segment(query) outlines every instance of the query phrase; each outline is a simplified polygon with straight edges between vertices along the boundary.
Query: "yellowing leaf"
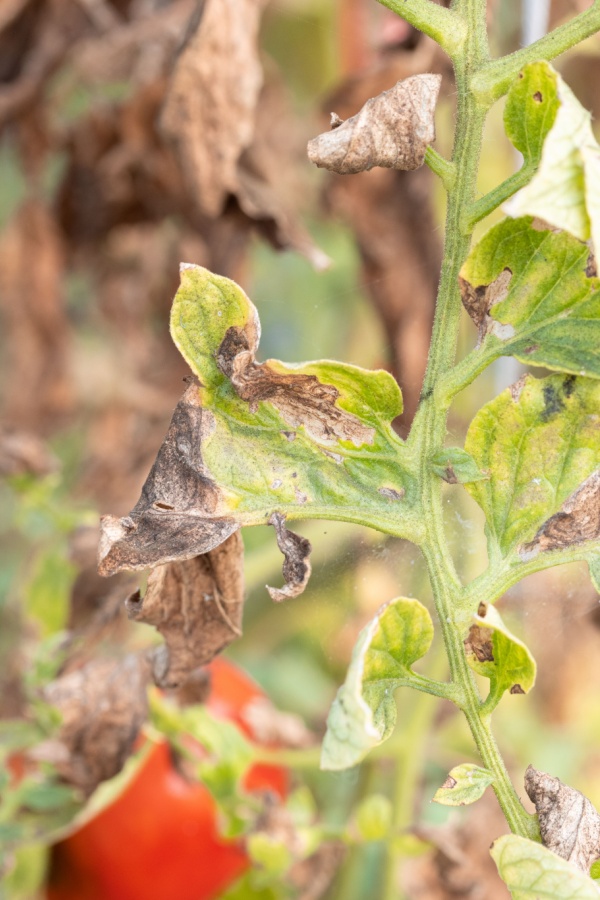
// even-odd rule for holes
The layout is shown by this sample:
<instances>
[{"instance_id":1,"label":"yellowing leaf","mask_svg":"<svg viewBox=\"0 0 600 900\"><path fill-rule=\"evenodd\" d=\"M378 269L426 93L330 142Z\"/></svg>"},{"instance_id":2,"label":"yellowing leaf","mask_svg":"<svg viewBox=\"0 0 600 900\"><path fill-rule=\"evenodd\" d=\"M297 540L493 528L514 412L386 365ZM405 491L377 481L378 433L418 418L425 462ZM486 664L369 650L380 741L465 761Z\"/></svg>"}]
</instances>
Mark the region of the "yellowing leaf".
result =
<instances>
[{"instance_id":1,"label":"yellowing leaf","mask_svg":"<svg viewBox=\"0 0 600 900\"><path fill-rule=\"evenodd\" d=\"M395 689L410 678L412 664L427 653L433 637L433 625L428 611L418 600L398 598L384 605L379 612L361 632L355 646L345 682L338 692L330 711L322 751L321 765L323 769L344 769L359 763L369 751L389 737L396 723Z\"/></svg>"},{"instance_id":2,"label":"yellowing leaf","mask_svg":"<svg viewBox=\"0 0 600 900\"><path fill-rule=\"evenodd\" d=\"M505 625L497 609L493 606L481 603L465 642L468 663L474 671L490 679L492 695L498 700L506 690L514 694L525 694L534 686L536 674L536 664L526 645L512 634Z\"/></svg>"},{"instance_id":3,"label":"yellowing leaf","mask_svg":"<svg viewBox=\"0 0 600 900\"><path fill-rule=\"evenodd\" d=\"M461 806L471 804L480 798L487 787L493 783L494 777L490 771L473 764L462 764L452 769L443 785L436 792L433 801L446 806Z\"/></svg>"},{"instance_id":4,"label":"yellowing leaf","mask_svg":"<svg viewBox=\"0 0 600 900\"><path fill-rule=\"evenodd\" d=\"M510 891L513 900L593 900L598 900L600 891L592 879L585 875L574 866L540 844L513 834L502 836L493 843L491 852L501 877Z\"/></svg>"}]
</instances>

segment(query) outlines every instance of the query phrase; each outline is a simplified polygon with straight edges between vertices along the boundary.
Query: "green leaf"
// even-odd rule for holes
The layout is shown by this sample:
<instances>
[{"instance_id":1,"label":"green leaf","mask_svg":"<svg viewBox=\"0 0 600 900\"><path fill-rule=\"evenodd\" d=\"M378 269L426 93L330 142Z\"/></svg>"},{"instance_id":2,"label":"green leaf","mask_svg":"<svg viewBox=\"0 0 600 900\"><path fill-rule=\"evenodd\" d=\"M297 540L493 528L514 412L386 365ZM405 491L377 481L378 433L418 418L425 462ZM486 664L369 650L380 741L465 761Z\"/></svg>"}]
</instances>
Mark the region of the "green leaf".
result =
<instances>
[{"instance_id":1,"label":"green leaf","mask_svg":"<svg viewBox=\"0 0 600 900\"><path fill-rule=\"evenodd\" d=\"M593 238L595 247L600 247L600 149L594 137L591 125L591 114L585 110L558 74L548 63L540 62L525 68L530 89L539 81L539 86L534 93L541 94L540 110L533 109L532 103L528 100L523 110L523 126L514 125L514 133L522 144L530 125L533 137L532 144L535 151L539 146L540 138L545 138L539 166L532 180L514 196L505 207L511 216L532 215L584 241ZM513 122L517 115L516 108L518 97L515 97ZM544 136L546 125L550 122L551 126Z\"/></svg>"},{"instance_id":2,"label":"green leaf","mask_svg":"<svg viewBox=\"0 0 600 900\"><path fill-rule=\"evenodd\" d=\"M493 783L494 777L490 771L473 764L461 764L451 770L445 782L435 793L433 801L446 806L461 806L470 804L478 800L483 794L487 787Z\"/></svg>"},{"instance_id":3,"label":"green leaf","mask_svg":"<svg viewBox=\"0 0 600 900\"><path fill-rule=\"evenodd\" d=\"M481 603L465 642L468 663L474 671L490 680L492 695L498 700L506 690L514 694L528 693L535 683L536 671L536 663L526 645L512 634L504 623L498 611L494 606Z\"/></svg>"},{"instance_id":4,"label":"green leaf","mask_svg":"<svg viewBox=\"0 0 600 900\"><path fill-rule=\"evenodd\" d=\"M396 723L396 707L394 692L397 687L410 681L412 664L427 653L433 637L433 625L428 610L416 599L398 598L387 603L361 632L355 646L345 682L338 692L330 711L322 751L321 765L323 769L334 770L344 769L358 764L370 750L389 737Z\"/></svg>"},{"instance_id":5,"label":"green leaf","mask_svg":"<svg viewBox=\"0 0 600 900\"><path fill-rule=\"evenodd\" d=\"M465 445L481 469L490 470L490 480L469 484L466 488L485 511L491 556L506 555L517 550L523 560L540 552L571 547L577 549L579 555L572 558L587 558L598 550L597 520L585 514L598 505L598 478L596 474L600 464L600 382L557 375L540 380L527 376L481 408L471 423Z\"/></svg>"},{"instance_id":6,"label":"green leaf","mask_svg":"<svg viewBox=\"0 0 600 900\"><path fill-rule=\"evenodd\" d=\"M464 304L480 331L481 351L492 359L502 355L512 355L528 365L537 365L564 372L600 378L600 280L588 275L589 247L567 234L534 229L530 217L518 219L506 219L491 229L475 247L461 270L461 291Z\"/></svg>"},{"instance_id":7,"label":"green leaf","mask_svg":"<svg viewBox=\"0 0 600 900\"><path fill-rule=\"evenodd\" d=\"M36 812L44 812L58 810L66 806L76 804L78 799L78 794L73 788L63 785L50 782L22 782L19 786L19 793L22 806Z\"/></svg>"},{"instance_id":8,"label":"green leaf","mask_svg":"<svg viewBox=\"0 0 600 900\"><path fill-rule=\"evenodd\" d=\"M514 900L596 900L600 895L600 890L591 879L574 866L540 844L517 835L504 835L495 841L491 849L491 854L498 868L499 874L509 889Z\"/></svg>"},{"instance_id":9,"label":"green leaf","mask_svg":"<svg viewBox=\"0 0 600 900\"><path fill-rule=\"evenodd\" d=\"M393 814L393 808L389 798L381 794L371 794L362 801L357 810L356 819L358 830L362 839L366 841L377 841L384 840L388 835L392 824Z\"/></svg>"},{"instance_id":10,"label":"green leaf","mask_svg":"<svg viewBox=\"0 0 600 900\"><path fill-rule=\"evenodd\" d=\"M137 568L211 549L241 525L266 524L275 511L289 518L331 518L367 524L409 538L422 532L422 518L418 512L418 462L390 425L403 408L399 385L389 373L327 361L287 366L273 359L261 364L254 359L261 331L257 312L245 293L234 282L196 266L184 266L171 317L171 335L199 382L190 384L174 414L168 434L136 507L125 519L104 518L101 570L106 575L124 567Z\"/></svg>"},{"instance_id":11,"label":"green leaf","mask_svg":"<svg viewBox=\"0 0 600 900\"><path fill-rule=\"evenodd\" d=\"M450 484L459 483L463 484L488 479L488 474L480 470L471 456L465 451L460 448L451 447L438 451L431 459L431 469L440 477Z\"/></svg>"},{"instance_id":12,"label":"green leaf","mask_svg":"<svg viewBox=\"0 0 600 900\"><path fill-rule=\"evenodd\" d=\"M279 839L264 832L257 832L248 836L246 844L249 856L254 865L260 866L269 877L282 877L294 861L293 855L283 840Z\"/></svg>"},{"instance_id":13,"label":"green leaf","mask_svg":"<svg viewBox=\"0 0 600 900\"><path fill-rule=\"evenodd\" d=\"M557 91L557 74L547 62L536 62L525 66L508 92L504 115L505 132L515 147L523 154L525 164L537 165L541 157L545 139L554 124L561 105Z\"/></svg>"}]
</instances>

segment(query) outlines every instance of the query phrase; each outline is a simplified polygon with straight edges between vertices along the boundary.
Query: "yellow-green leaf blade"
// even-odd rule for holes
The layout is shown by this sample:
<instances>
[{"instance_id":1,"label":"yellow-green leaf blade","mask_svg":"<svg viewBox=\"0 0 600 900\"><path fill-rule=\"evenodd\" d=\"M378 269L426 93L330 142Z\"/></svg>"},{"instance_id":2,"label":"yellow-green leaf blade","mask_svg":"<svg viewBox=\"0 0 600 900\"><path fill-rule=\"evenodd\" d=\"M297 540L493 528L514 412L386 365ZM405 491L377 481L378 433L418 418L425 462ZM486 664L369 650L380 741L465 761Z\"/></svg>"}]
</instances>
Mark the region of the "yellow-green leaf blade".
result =
<instances>
[{"instance_id":1,"label":"yellow-green leaf blade","mask_svg":"<svg viewBox=\"0 0 600 900\"><path fill-rule=\"evenodd\" d=\"M445 806L464 806L477 801L483 794L488 786L494 782L494 775L488 770L473 764L465 763L455 767L451 770L445 782L435 793L433 801Z\"/></svg>"},{"instance_id":2,"label":"yellow-green leaf blade","mask_svg":"<svg viewBox=\"0 0 600 900\"><path fill-rule=\"evenodd\" d=\"M600 891L593 881L574 866L561 858L540 844L516 835L505 835L495 841L490 852L498 868L499 874L509 889L513 900L598 900Z\"/></svg>"}]
</instances>

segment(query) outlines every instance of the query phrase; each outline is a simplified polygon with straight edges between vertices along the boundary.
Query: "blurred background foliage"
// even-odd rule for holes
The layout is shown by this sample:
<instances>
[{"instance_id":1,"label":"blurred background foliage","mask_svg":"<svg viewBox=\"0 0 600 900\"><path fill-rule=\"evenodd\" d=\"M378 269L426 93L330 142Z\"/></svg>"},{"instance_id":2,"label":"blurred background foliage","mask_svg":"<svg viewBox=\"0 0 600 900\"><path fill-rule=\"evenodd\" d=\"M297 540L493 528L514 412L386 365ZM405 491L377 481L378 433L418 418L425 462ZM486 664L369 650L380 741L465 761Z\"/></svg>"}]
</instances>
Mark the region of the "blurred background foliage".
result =
<instances>
[{"instance_id":1,"label":"blurred background foliage","mask_svg":"<svg viewBox=\"0 0 600 900\"><path fill-rule=\"evenodd\" d=\"M401 383L407 409L397 428L405 434L416 405L426 357L443 232L444 198L431 173L376 171L346 180L311 171L303 150L306 140L324 127L330 109L347 118L369 97L415 71L439 71L444 78L437 120L439 150L450 153L454 97L451 73L436 48L370 0L275 0L263 10L258 56L264 75L251 153L240 154L239 185L224 189L217 211L208 209L188 185L186 167L160 121L180 47L197 12L190 0L5 0L0 11L0 274L2 409L0 440L0 718L19 717L27 698L24 675L40 643L100 608L121 583L94 576L98 515L124 514L133 506L167 426L187 372L168 336L168 314L181 260L197 262L240 280L259 309L263 330L261 353L291 362L323 357L392 370ZM263 585L277 583L282 562L270 528L245 531L247 594L243 637L226 652L258 680L280 709L299 714L318 736L360 630L381 604L399 593L429 602L429 587L417 550L406 543L338 523L308 523L300 529L313 543L313 574L304 595L283 605L272 604ZM497 714L496 731L517 782L529 761L580 788L600 806L600 667L600 609L585 570L575 567L531 576L501 601L506 620L528 642L539 664L539 682L531 695L506 697ZM311 788L323 822L342 827L373 792L391 798L391 783L401 794L403 828L447 825L456 842L455 858L407 844L402 880L407 897L508 896L486 861L489 842L505 828L491 796L465 811L430 805L431 797L453 764L476 760L465 725L447 704L400 692L396 758L371 759L347 774L319 773L314 757L297 771L297 782ZM447 486L447 524L459 570L468 581L487 565L481 513L460 486ZM587 5L579 0L553 0L546 23L542 4L489 0L489 20L496 53L519 46L524 22L546 28ZM349 900L372 897L382 869L383 843L375 840L350 850L325 896ZM480 377L452 410L450 442L459 444L476 409L521 374L512 362L503 361ZM558 66L583 103L599 113L600 40L592 39ZM519 165L503 133L501 106L489 116L480 187L488 191ZM9 898L34 896L42 858L26 850L5 889ZM124 645L138 647L155 641L149 628L128 626L122 636ZM440 672L443 657L437 644L422 667ZM472 346L475 331L464 317L460 352Z\"/></svg>"}]
</instances>

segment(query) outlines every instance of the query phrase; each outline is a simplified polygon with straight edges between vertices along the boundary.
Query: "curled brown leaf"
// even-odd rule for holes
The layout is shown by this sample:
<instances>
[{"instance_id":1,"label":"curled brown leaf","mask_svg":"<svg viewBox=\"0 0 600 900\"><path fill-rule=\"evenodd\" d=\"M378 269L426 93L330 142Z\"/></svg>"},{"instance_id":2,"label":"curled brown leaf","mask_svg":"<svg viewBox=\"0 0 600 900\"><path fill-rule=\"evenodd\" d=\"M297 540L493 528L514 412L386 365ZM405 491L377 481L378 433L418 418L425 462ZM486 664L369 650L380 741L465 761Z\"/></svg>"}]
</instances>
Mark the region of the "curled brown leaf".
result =
<instances>
[{"instance_id":1,"label":"curled brown leaf","mask_svg":"<svg viewBox=\"0 0 600 900\"><path fill-rule=\"evenodd\" d=\"M67 782L80 788L89 795L100 782L112 777L120 771L131 752L136 738L146 717L147 709L146 687L148 679L148 665L137 656L131 654L120 660L101 658L93 660L83 667L60 677L45 688L45 699L58 708L62 715L62 723L55 742L57 751L55 757L58 771Z\"/></svg>"},{"instance_id":2,"label":"curled brown leaf","mask_svg":"<svg viewBox=\"0 0 600 900\"><path fill-rule=\"evenodd\" d=\"M561 857L588 874L592 863L600 857L600 816L589 800L578 791L562 783L559 779L537 770L530 764L525 775L525 787L529 797L535 805L538 814L541 834L544 845Z\"/></svg>"},{"instance_id":3,"label":"curled brown leaf","mask_svg":"<svg viewBox=\"0 0 600 900\"><path fill-rule=\"evenodd\" d=\"M278 546L284 555L283 574L286 583L283 588L266 587L273 600L278 602L295 597L303 592L310 576L311 566L309 558L312 548L310 542L305 538L287 529L285 525L285 516L279 513L273 513L268 522L275 528Z\"/></svg>"},{"instance_id":4,"label":"curled brown leaf","mask_svg":"<svg viewBox=\"0 0 600 900\"><path fill-rule=\"evenodd\" d=\"M434 113L442 76L427 74L413 76L399 82L392 88L367 101L358 114L341 123L335 121L333 129L313 139L308 143L308 157L315 165L340 174L353 174L371 169L377 166L402 170L414 170L423 164L427 147L435 138Z\"/></svg>"},{"instance_id":5,"label":"curled brown leaf","mask_svg":"<svg viewBox=\"0 0 600 900\"><path fill-rule=\"evenodd\" d=\"M165 643L151 652L153 679L159 687L178 688L200 666L206 665L233 640L241 634L244 589L243 570L243 543L239 533L234 533L219 546L207 553L190 559L158 567L150 575L145 596L138 591L125 602L130 618L156 627L165 639Z\"/></svg>"}]
</instances>

